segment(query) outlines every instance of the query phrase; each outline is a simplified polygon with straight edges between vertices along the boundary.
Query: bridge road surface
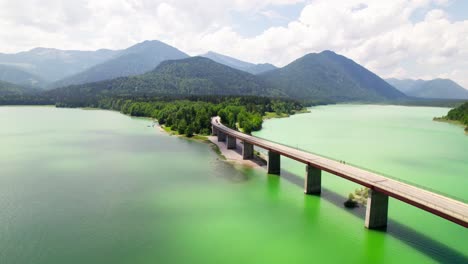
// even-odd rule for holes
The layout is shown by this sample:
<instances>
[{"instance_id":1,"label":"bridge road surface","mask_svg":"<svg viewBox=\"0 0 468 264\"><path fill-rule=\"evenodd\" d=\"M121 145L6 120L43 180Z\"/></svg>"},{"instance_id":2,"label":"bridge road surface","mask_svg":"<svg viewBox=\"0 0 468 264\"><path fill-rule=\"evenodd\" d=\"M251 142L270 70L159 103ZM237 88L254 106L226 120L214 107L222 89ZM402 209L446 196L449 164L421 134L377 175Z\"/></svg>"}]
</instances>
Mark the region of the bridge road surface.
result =
<instances>
[{"instance_id":1,"label":"bridge road surface","mask_svg":"<svg viewBox=\"0 0 468 264\"><path fill-rule=\"evenodd\" d=\"M263 139L245 134L229 128L220 123L220 117L214 117L211 124L218 130L237 139L279 154L308 165L341 177L349 180L402 201L439 216L462 226L468 229L468 204L460 201L413 186L409 184L385 177L381 175L329 159L320 156Z\"/></svg>"}]
</instances>

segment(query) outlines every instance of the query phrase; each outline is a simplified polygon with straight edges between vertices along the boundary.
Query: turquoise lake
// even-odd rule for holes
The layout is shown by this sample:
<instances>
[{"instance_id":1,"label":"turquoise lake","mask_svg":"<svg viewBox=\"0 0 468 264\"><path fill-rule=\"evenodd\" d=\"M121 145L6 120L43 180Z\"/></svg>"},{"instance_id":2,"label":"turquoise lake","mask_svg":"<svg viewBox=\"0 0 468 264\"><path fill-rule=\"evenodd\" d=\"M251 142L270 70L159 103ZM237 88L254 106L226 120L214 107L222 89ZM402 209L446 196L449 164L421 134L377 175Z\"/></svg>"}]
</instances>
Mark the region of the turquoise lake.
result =
<instances>
[{"instance_id":1,"label":"turquoise lake","mask_svg":"<svg viewBox=\"0 0 468 264\"><path fill-rule=\"evenodd\" d=\"M59 109L52 107L0 107L0 263L276 263L309 263L315 261L326 263L468 263L468 233L467 229L394 199L390 199L388 232L364 229L364 208L349 210L342 207L347 195L359 186L330 174L323 174L323 193L320 197L303 195L304 165L282 158L282 165L289 173L281 176L267 175L264 170L235 167L219 159L207 144L167 135L152 125L152 120L132 118L113 111L70 109ZM266 121L263 129L255 135L370 169L466 201L468 197L468 138L461 127L432 121L432 117L446 115L448 108L363 105L331 105L311 108L310 113Z\"/></svg>"}]
</instances>

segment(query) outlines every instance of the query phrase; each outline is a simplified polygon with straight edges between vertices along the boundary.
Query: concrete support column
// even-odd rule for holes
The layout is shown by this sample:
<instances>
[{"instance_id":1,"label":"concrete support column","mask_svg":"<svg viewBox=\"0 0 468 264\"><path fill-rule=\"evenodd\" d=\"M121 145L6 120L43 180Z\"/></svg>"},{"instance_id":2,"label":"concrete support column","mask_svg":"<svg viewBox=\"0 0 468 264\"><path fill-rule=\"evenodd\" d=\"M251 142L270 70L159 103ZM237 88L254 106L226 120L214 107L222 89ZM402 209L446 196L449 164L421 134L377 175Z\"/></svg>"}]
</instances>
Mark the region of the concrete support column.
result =
<instances>
[{"instance_id":1,"label":"concrete support column","mask_svg":"<svg viewBox=\"0 0 468 264\"><path fill-rule=\"evenodd\" d=\"M214 126L212 126L212 136L217 136L218 133L218 129Z\"/></svg>"},{"instance_id":2,"label":"concrete support column","mask_svg":"<svg viewBox=\"0 0 468 264\"><path fill-rule=\"evenodd\" d=\"M226 140L226 135L225 133L221 131L217 131L218 141L219 142L225 142Z\"/></svg>"},{"instance_id":3,"label":"concrete support column","mask_svg":"<svg viewBox=\"0 0 468 264\"><path fill-rule=\"evenodd\" d=\"M369 229L379 229L383 228L387 226L388 210L388 196L380 192L370 189L369 194L367 202L365 222L365 227Z\"/></svg>"},{"instance_id":4,"label":"concrete support column","mask_svg":"<svg viewBox=\"0 0 468 264\"><path fill-rule=\"evenodd\" d=\"M267 170L268 174L274 174L279 175L280 173L280 161L281 161L280 157L281 157L279 153L274 152L270 150L269 152L268 150L268 157Z\"/></svg>"},{"instance_id":5,"label":"concrete support column","mask_svg":"<svg viewBox=\"0 0 468 264\"><path fill-rule=\"evenodd\" d=\"M307 194L313 194L320 195L321 191L321 170L312 166L308 165L306 165L306 174L304 188L304 193Z\"/></svg>"},{"instance_id":6,"label":"concrete support column","mask_svg":"<svg viewBox=\"0 0 468 264\"><path fill-rule=\"evenodd\" d=\"M236 142L236 138L232 136L229 136L228 134L227 139L227 148L230 149L236 149L237 144Z\"/></svg>"},{"instance_id":7,"label":"concrete support column","mask_svg":"<svg viewBox=\"0 0 468 264\"><path fill-rule=\"evenodd\" d=\"M242 150L243 158L244 160L251 159L255 158L254 157L254 149L253 145L244 141L243 144L243 152Z\"/></svg>"}]
</instances>

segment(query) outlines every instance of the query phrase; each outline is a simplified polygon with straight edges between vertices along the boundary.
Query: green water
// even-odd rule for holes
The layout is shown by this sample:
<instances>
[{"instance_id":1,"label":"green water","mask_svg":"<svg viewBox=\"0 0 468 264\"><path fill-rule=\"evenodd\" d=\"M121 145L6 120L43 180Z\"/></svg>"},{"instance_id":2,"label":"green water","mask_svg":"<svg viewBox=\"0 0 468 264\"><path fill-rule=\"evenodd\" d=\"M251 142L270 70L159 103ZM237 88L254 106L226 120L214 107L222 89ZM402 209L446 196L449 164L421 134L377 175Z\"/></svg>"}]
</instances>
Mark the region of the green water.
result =
<instances>
[{"instance_id":1,"label":"green water","mask_svg":"<svg viewBox=\"0 0 468 264\"><path fill-rule=\"evenodd\" d=\"M130 118L115 112L44 107L0 107L0 263L274 263L310 263L316 261L328 263L395 263L468 262L468 231L464 228L407 205L391 200L389 229L386 233L364 229L363 210L345 211L342 204L345 195L356 186L331 175L323 175L324 192L321 197L304 196L302 192L303 165L282 159L285 168L298 175L269 176L260 170L236 168L219 160L207 145L169 136L152 127L150 120ZM468 138L459 127L431 121L431 117L445 114L448 109L375 106L331 106L314 108L313 113L265 122L265 128L258 135L367 167L456 196L468 200Z\"/></svg>"}]
</instances>

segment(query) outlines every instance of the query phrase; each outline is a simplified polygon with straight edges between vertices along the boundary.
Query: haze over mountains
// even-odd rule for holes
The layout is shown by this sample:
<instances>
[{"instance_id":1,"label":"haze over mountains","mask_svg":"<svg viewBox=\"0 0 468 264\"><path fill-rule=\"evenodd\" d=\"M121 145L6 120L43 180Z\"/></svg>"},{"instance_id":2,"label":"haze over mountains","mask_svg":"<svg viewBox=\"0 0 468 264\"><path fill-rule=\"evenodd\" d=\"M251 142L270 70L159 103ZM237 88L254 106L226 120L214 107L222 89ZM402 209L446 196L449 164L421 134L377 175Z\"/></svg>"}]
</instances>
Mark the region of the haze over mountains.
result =
<instances>
[{"instance_id":1,"label":"haze over mountains","mask_svg":"<svg viewBox=\"0 0 468 264\"><path fill-rule=\"evenodd\" d=\"M22 95L28 94L32 94L39 91L32 88L25 87L14 84L8 82L0 81L0 96Z\"/></svg>"},{"instance_id":2,"label":"haze over mountains","mask_svg":"<svg viewBox=\"0 0 468 264\"><path fill-rule=\"evenodd\" d=\"M37 76L46 82L53 82L85 70L92 66L105 61L116 55L119 52L105 49L94 51L71 51L46 48L36 48L29 51L12 54L4 54L0 53L0 64L2 65L13 66L22 70L28 72Z\"/></svg>"},{"instance_id":3,"label":"haze over mountains","mask_svg":"<svg viewBox=\"0 0 468 264\"><path fill-rule=\"evenodd\" d=\"M386 80L387 82L407 95L410 96L422 98L428 98L451 99L468 99L468 91L455 82L449 79L443 79L425 80L417 79L419 80L405 79L401 80L399 79L391 78Z\"/></svg>"},{"instance_id":4,"label":"haze over mountains","mask_svg":"<svg viewBox=\"0 0 468 264\"><path fill-rule=\"evenodd\" d=\"M210 59L221 64L223 64L236 69L251 73L252 74L258 74L266 72L272 70L277 69L277 67L273 65L268 63L260 64L255 64L243 61L227 56L213 52L211 52L211 51L207 53L200 56L208 58Z\"/></svg>"},{"instance_id":5,"label":"haze over mountains","mask_svg":"<svg viewBox=\"0 0 468 264\"><path fill-rule=\"evenodd\" d=\"M40 88L45 86L48 83L40 77L32 73L26 71L20 68L15 66L5 65L0 64L0 80L7 82L12 83L26 87L31 87Z\"/></svg>"},{"instance_id":6,"label":"haze over mountains","mask_svg":"<svg viewBox=\"0 0 468 264\"><path fill-rule=\"evenodd\" d=\"M53 87L61 87L69 85L81 84L113 79L119 77L131 76L145 73L152 70L162 62L168 60L188 58L189 56L177 49L159 41L145 41L118 52L117 56L100 64L94 66L85 71L72 76L68 77L53 84Z\"/></svg>"},{"instance_id":7,"label":"haze over mountains","mask_svg":"<svg viewBox=\"0 0 468 264\"><path fill-rule=\"evenodd\" d=\"M199 57L191 57L183 52L160 41L146 41L123 50L69 51L39 48L15 54L0 54L0 80L10 83L8 91L13 91L11 84L32 88L43 87L50 89L59 88L46 94L61 97L84 97L117 95L121 96L170 94L179 95L248 95L286 97L303 100L356 101L379 101L402 100L408 97L375 74L350 59L330 51L308 54L296 60L282 68L278 68L270 64L254 64L212 52L207 53ZM430 87L433 91L439 82L428 82L422 85L422 81L395 81L394 84L412 97L417 91L421 97L444 96L440 93L427 91ZM421 95L421 91L411 90L414 86L423 87L426 95ZM452 84L454 90L462 88ZM446 88L448 82L444 80Z\"/></svg>"}]
</instances>

